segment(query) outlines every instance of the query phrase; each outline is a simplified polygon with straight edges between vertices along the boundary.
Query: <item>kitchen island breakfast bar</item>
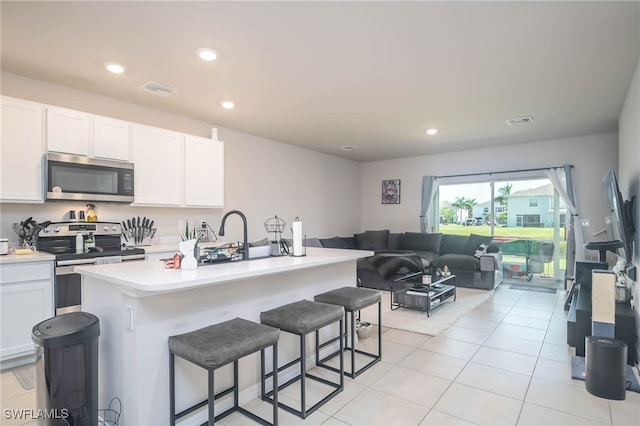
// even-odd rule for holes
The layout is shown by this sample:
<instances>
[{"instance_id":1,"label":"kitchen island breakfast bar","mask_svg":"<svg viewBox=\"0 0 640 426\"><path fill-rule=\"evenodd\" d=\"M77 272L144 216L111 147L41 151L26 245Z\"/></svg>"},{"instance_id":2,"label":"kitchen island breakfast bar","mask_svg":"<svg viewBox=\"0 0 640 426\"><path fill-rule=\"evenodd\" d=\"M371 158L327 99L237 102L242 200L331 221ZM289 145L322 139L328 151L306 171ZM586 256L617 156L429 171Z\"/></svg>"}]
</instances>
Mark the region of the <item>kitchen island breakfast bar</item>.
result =
<instances>
[{"instance_id":1,"label":"kitchen island breakfast bar","mask_svg":"<svg viewBox=\"0 0 640 426\"><path fill-rule=\"evenodd\" d=\"M238 317L259 322L260 312L303 299L312 300L316 294L342 287L356 285L356 259L373 255L371 251L307 248L307 255L302 257L285 256L201 266L194 270L165 269L163 262L156 260L76 267L75 271L82 275L83 310L97 316L100 320L99 357L99 405L106 408L114 396L122 401L121 425L161 425L169 423L169 362L168 337ZM179 411L207 398L207 373L189 362L176 362L176 407ZM240 360L240 404L259 397L259 356L250 356ZM296 340L284 333L280 336L279 357L281 363L294 359L298 352ZM224 367L216 384L216 390L229 386L232 379L231 368ZM206 420L206 408L185 419L184 424L199 424ZM231 406L231 402L223 400L215 406L222 410ZM314 342L308 341L308 354L315 356ZM337 329L325 331L327 336L337 334Z\"/></svg>"}]
</instances>

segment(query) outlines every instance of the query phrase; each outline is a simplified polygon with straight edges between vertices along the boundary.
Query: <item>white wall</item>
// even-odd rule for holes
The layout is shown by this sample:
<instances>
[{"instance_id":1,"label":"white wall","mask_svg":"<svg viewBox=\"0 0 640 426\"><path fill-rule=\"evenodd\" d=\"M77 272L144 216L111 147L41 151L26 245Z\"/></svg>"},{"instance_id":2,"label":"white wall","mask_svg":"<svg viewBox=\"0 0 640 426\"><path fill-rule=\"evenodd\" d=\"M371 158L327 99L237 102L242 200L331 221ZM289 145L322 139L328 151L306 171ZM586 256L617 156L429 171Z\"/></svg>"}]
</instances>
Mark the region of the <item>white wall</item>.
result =
<instances>
[{"instance_id":1,"label":"white wall","mask_svg":"<svg viewBox=\"0 0 640 426\"><path fill-rule=\"evenodd\" d=\"M636 231L634 239L635 252L634 261L636 268L640 268L640 151L640 60L630 85L619 121L619 172L618 177L620 189L625 200L635 195L636 199L635 212L635 218ZM640 290L637 279L634 287L633 302L636 307L636 313L640 299ZM640 315L636 315L636 327L640 330ZM636 343L636 350L640 351L640 338Z\"/></svg>"},{"instance_id":2,"label":"white wall","mask_svg":"<svg viewBox=\"0 0 640 426\"><path fill-rule=\"evenodd\" d=\"M605 134L566 139L545 141L513 146L491 148L366 163L362 167L362 225L364 229L389 229L395 232L406 231L419 231L422 177L426 175L440 176L525 169L573 164L576 189L581 217L590 219L590 226L584 229L585 241L602 240L592 237L593 233L605 227L604 218L607 212L607 203L601 181L607 170L616 167L618 155L617 134ZM388 179L401 179L401 203L397 205L382 205L380 197L381 181Z\"/></svg>"},{"instance_id":3,"label":"white wall","mask_svg":"<svg viewBox=\"0 0 640 426\"><path fill-rule=\"evenodd\" d=\"M146 216L154 219L160 236L166 241L177 241L177 220L183 218L193 223L204 218L217 232L222 215L228 210L239 209L247 215L249 227L249 240L254 241L267 237L263 222L276 214L289 224L298 215L303 222L303 231L309 236L329 236L355 233L360 229L360 163L219 127L219 139L225 142L225 209L146 208L107 204L97 204L98 218L103 221L117 221L134 216ZM210 138L211 128L215 125L113 99L87 92L3 72L1 94L88 112ZM32 215L36 221L61 220L69 209L81 209L84 203L47 203L40 205L4 203L0 205L0 235L17 241L10 224ZM236 217L229 217L225 239L237 240L242 238L241 221ZM288 225L285 237L291 237Z\"/></svg>"}]
</instances>

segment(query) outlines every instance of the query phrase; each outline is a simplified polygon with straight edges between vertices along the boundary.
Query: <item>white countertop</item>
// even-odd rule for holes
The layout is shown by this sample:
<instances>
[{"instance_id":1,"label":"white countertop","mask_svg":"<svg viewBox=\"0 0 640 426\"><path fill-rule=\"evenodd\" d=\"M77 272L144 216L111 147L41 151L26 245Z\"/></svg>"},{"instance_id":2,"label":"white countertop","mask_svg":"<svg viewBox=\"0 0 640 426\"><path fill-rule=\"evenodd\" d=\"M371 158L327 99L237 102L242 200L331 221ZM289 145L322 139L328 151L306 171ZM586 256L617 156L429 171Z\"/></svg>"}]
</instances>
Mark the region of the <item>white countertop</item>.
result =
<instances>
[{"instance_id":1,"label":"white countertop","mask_svg":"<svg viewBox=\"0 0 640 426\"><path fill-rule=\"evenodd\" d=\"M150 295L157 293L171 292L194 288L219 284L260 276L274 274L355 260L374 255L372 251L314 248L307 248L307 255L302 257L284 256L200 266L196 270L166 269L163 262L158 260L101 265L79 266L74 268L75 272L121 286L134 291L138 296Z\"/></svg>"},{"instance_id":2,"label":"white countertop","mask_svg":"<svg viewBox=\"0 0 640 426\"><path fill-rule=\"evenodd\" d=\"M20 263L42 261L55 261L55 256L51 254L42 252L35 252L31 254L17 255L16 254L10 255L4 255L0 256L0 265L5 264Z\"/></svg>"}]
</instances>

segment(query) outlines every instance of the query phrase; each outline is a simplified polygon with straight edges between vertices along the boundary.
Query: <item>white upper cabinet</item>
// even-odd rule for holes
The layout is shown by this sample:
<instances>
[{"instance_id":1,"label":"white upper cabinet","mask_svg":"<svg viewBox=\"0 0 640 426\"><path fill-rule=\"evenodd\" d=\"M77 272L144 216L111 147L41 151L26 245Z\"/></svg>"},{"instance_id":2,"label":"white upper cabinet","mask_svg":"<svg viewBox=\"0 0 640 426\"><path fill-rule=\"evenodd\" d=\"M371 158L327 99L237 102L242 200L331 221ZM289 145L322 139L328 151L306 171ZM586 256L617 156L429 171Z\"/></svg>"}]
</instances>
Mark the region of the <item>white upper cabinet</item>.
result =
<instances>
[{"instance_id":1,"label":"white upper cabinet","mask_svg":"<svg viewBox=\"0 0 640 426\"><path fill-rule=\"evenodd\" d=\"M184 196L184 205L194 207L224 207L224 144L219 141L192 136L185 136L185 160L184 177L185 181Z\"/></svg>"},{"instance_id":2,"label":"white upper cabinet","mask_svg":"<svg viewBox=\"0 0 640 426\"><path fill-rule=\"evenodd\" d=\"M47 121L46 125L47 145L47 150L57 152L82 156L89 156L89 134L90 114L78 111L55 107L47 107Z\"/></svg>"},{"instance_id":3,"label":"white upper cabinet","mask_svg":"<svg viewBox=\"0 0 640 426\"><path fill-rule=\"evenodd\" d=\"M184 158L183 147L184 135L174 132L152 127L133 125L133 161L135 165L134 174L134 205L182 206L183 177L183 166Z\"/></svg>"},{"instance_id":4,"label":"white upper cabinet","mask_svg":"<svg viewBox=\"0 0 640 426\"><path fill-rule=\"evenodd\" d=\"M99 158L130 161L131 157L131 124L127 122L100 116L94 116L93 121L94 148L93 156Z\"/></svg>"},{"instance_id":5,"label":"white upper cabinet","mask_svg":"<svg viewBox=\"0 0 640 426\"><path fill-rule=\"evenodd\" d=\"M45 152L44 125L44 105L4 96L1 98L1 118L0 161L0 202L39 203L44 203L43 178L43 156Z\"/></svg>"}]
</instances>

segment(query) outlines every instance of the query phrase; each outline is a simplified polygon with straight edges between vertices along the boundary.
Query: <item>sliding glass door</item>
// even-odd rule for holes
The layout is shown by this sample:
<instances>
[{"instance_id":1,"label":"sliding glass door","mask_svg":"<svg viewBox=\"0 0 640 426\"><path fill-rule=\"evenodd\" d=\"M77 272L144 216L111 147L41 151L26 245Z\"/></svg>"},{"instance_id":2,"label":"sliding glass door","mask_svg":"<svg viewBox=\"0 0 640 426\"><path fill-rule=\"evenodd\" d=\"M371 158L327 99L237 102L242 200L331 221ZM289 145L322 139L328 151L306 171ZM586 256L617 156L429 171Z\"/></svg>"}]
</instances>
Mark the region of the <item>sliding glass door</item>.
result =
<instances>
[{"instance_id":1,"label":"sliding glass door","mask_svg":"<svg viewBox=\"0 0 640 426\"><path fill-rule=\"evenodd\" d=\"M566 209L550 181L546 178L524 179L493 179L485 177L480 181L461 183L447 183L446 178L440 181L439 190L436 198L439 208L438 232L463 235L476 234L493 236L495 242L501 244L503 251L503 273L506 280L510 280L546 284L562 282L564 276L566 243L565 239Z\"/></svg>"}]
</instances>

